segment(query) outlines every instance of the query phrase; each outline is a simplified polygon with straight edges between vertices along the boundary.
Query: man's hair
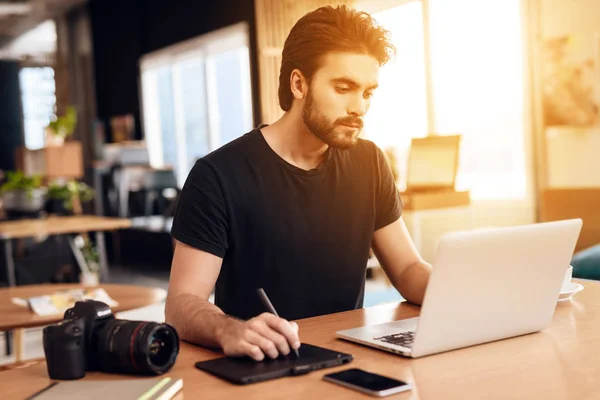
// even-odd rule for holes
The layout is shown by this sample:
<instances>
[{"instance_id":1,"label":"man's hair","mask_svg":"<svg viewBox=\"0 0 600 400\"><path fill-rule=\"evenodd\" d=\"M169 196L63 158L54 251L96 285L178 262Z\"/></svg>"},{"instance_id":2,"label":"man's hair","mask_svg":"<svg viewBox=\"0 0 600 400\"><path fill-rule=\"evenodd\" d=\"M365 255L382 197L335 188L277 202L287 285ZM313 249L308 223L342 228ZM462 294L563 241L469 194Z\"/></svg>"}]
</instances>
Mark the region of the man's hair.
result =
<instances>
[{"instance_id":1,"label":"man's hair","mask_svg":"<svg viewBox=\"0 0 600 400\"><path fill-rule=\"evenodd\" d=\"M328 6L322 7L308 13L298 20L291 30L285 42L282 54L282 61L279 78L279 102L282 109L288 112L293 102L293 96L290 85L290 74L295 69L299 69L309 81L315 72L320 66L323 56L331 52L349 52L370 55L377 59L381 67L395 54L395 49L390 40L390 32L380 27L377 23L368 13L355 10L342 5L335 8Z\"/></svg>"}]
</instances>

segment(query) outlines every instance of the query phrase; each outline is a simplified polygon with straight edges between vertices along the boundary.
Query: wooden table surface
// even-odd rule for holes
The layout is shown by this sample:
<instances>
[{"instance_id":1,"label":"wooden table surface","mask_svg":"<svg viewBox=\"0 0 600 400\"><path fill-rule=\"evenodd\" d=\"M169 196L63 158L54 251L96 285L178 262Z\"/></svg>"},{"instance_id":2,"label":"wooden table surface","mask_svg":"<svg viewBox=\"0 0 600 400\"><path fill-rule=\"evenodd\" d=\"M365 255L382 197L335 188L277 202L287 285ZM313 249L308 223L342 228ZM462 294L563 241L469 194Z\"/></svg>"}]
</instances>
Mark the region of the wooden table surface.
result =
<instances>
[{"instance_id":1,"label":"wooden table surface","mask_svg":"<svg viewBox=\"0 0 600 400\"><path fill-rule=\"evenodd\" d=\"M131 226L131 221L128 219L103 217L91 215L84 215L80 216L53 216L46 219L25 219L0 222L0 239L16 239L34 237L45 237L50 235L100 231L109 231L127 228Z\"/></svg>"},{"instance_id":2,"label":"wooden table surface","mask_svg":"<svg viewBox=\"0 0 600 400\"><path fill-rule=\"evenodd\" d=\"M86 287L79 284L43 284L0 288L0 331L48 325L63 320L62 315L50 316L38 316L27 308L12 303L11 298L16 297L23 298L51 294L61 290L80 288ZM111 308L113 313L135 309L161 302L167 297L165 289L141 286L114 284L99 284L97 288L103 288L111 298L118 302L118 306Z\"/></svg>"},{"instance_id":3,"label":"wooden table surface","mask_svg":"<svg viewBox=\"0 0 600 400\"><path fill-rule=\"evenodd\" d=\"M600 282L580 281L585 287L571 302L558 303L551 326L542 332L412 360L335 338L334 332L343 329L413 317L419 314L419 308L405 303L388 305L312 318L299 321L301 338L303 342L353 354L355 358L353 362L345 366L316 371L303 376L285 378L244 386L233 385L196 369L194 362L219 357L220 353L183 343L176 365L167 375L184 379L184 394L185 398L220 399L334 399L373 398L354 391L323 381L323 375L351 367L356 367L411 382L416 387L410 392L394 395L391 399L596 399L600 393L600 333ZM50 384L45 367L43 363L32 367L0 373L3 397L21 400ZM127 376L96 373L88 373L85 379L94 380L131 378Z\"/></svg>"}]
</instances>

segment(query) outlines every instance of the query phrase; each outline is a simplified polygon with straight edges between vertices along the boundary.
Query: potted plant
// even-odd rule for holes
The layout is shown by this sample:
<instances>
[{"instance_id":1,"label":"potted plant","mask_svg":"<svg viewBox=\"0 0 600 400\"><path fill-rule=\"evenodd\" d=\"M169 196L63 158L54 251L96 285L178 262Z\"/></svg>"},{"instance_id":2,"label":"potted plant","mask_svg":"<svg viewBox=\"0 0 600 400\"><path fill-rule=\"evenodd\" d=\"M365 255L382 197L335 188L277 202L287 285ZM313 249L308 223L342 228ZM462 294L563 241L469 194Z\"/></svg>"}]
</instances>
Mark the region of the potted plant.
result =
<instances>
[{"instance_id":1,"label":"potted plant","mask_svg":"<svg viewBox=\"0 0 600 400\"><path fill-rule=\"evenodd\" d=\"M66 215L73 214L74 208L74 203L77 201L82 202L88 202L94 198L94 190L83 182L72 180L66 182L56 181L50 184L48 188L47 195L46 211L53 214Z\"/></svg>"},{"instance_id":2,"label":"potted plant","mask_svg":"<svg viewBox=\"0 0 600 400\"><path fill-rule=\"evenodd\" d=\"M0 188L0 193L5 210L8 212L14 211L19 212L34 213L44 209L46 190L42 186L42 179L41 175L35 175L27 176L21 171L8 171L6 174L6 179Z\"/></svg>"},{"instance_id":3,"label":"potted plant","mask_svg":"<svg viewBox=\"0 0 600 400\"><path fill-rule=\"evenodd\" d=\"M99 254L96 247L87 235L78 235L74 240L75 245L79 250L83 258L81 267L80 282L85 285L98 285L100 278L100 268L99 264L100 260Z\"/></svg>"},{"instance_id":4,"label":"potted plant","mask_svg":"<svg viewBox=\"0 0 600 400\"><path fill-rule=\"evenodd\" d=\"M45 141L46 146L62 146L62 145L67 137L73 134L77 123L77 110L72 106L68 106L64 115L55 117L57 118L50 122L45 131L46 134Z\"/></svg>"}]
</instances>

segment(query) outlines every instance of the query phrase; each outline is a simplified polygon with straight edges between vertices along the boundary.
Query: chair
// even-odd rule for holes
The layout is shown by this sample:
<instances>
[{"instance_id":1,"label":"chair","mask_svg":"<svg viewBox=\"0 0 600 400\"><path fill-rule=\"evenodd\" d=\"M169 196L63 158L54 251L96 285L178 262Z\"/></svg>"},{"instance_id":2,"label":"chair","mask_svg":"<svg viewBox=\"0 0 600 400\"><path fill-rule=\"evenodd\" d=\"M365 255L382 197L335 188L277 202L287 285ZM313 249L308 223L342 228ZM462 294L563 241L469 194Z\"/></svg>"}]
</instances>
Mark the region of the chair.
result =
<instances>
[{"instance_id":1,"label":"chair","mask_svg":"<svg viewBox=\"0 0 600 400\"><path fill-rule=\"evenodd\" d=\"M142 188L146 175L153 169L148 165L129 165L125 166L120 166L115 175L114 176L116 182L115 185L118 189L118 216L122 218L127 218L130 216L129 203L130 199L129 196L130 192L139 190Z\"/></svg>"},{"instance_id":2,"label":"chair","mask_svg":"<svg viewBox=\"0 0 600 400\"><path fill-rule=\"evenodd\" d=\"M600 280L600 245L597 245L578 252L574 254L571 263L573 267L573 277L578 278L597 280Z\"/></svg>"}]
</instances>

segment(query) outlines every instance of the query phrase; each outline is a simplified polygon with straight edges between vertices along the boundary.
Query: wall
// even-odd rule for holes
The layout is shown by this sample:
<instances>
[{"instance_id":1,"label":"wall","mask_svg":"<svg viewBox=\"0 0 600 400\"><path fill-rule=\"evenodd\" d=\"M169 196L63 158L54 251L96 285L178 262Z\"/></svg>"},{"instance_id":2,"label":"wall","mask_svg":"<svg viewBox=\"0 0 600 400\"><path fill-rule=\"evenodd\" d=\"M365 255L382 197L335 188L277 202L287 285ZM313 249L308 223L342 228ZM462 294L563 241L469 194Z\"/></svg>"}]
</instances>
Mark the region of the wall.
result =
<instances>
[{"instance_id":1,"label":"wall","mask_svg":"<svg viewBox=\"0 0 600 400\"><path fill-rule=\"evenodd\" d=\"M545 130L540 129L538 133L541 137L545 150L546 175L542 187L546 186L552 188L581 187L600 187L600 179L597 172L600 168L600 127L585 129L571 129L565 128ZM595 48L591 50L596 52L596 62L600 62L600 12L600 0L537 0L538 13L538 34L542 40L559 36L563 36L572 34L597 35ZM596 65L598 78L600 79L600 65Z\"/></svg>"},{"instance_id":2,"label":"wall","mask_svg":"<svg viewBox=\"0 0 600 400\"><path fill-rule=\"evenodd\" d=\"M14 169L14 152L16 147L22 145L22 113L19 80L19 63L14 61L0 61L0 165L0 170L10 170Z\"/></svg>"},{"instance_id":3,"label":"wall","mask_svg":"<svg viewBox=\"0 0 600 400\"><path fill-rule=\"evenodd\" d=\"M598 21L600 21L600 3L596 0L538 0L540 26L542 37L546 37L559 36L577 32L582 33L592 33L600 31Z\"/></svg>"},{"instance_id":4,"label":"wall","mask_svg":"<svg viewBox=\"0 0 600 400\"><path fill-rule=\"evenodd\" d=\"M255 121L259 121L260 110L257 75L254 0L233 0L221 1L199 0L102 0L92 0L89 5L92 26L93 48L95 62L96 94L98 117L104 119L120 114L133 113L136 118L136 136L141 139L138 63L141 56L164 47L243 21L248 22L250 31L252 82L254 98L253 103Z\"/></svg>"},{"instance_id":5,"label":"wall","mask_svg":"<svg viewBox=\"0 0 600 400\"><path fill-rule=\"evenodd\" d=\"M574 40L569 42L573 49L586 57L590 56L594 57L596 71L593 80L600 82L600 2L596 0L528 0L531 6L537 47L531 49L535 54L534 76L536 89L533 93L535 98L534 108L536 115L536 138L538 154L539 219L544 221L573 218L582 218L583 224L576 251L600 243L600 210L596 204L600 194L600 180L597 172L600 168L600 126L581 128L564 127L556 128L546 128L543 123L542 96L543 63L544 57L541 45L548 39L572 35ZM596 90L596 105L600 100L600 85Z\"/></svg>"},{"instance_id":6,"label":"wall","mask_svg":"<svg viewBox=\"0 0 600 400\"><path fill-rule=\"evenodd\" d=\"M140 12L143 8L138 0L121 1L115 0L92 0L89 5L93 46L95 76L97 113L99 118L105 119L115 115L130 113L134 114L137 122L140 116L138 93L138 76L137 61L143 53L142 30L140 26L142 19ZM138 128L137 136L141 138L141 133Z\"/></svg>"},{"instance_id":7,"label":"wall","mask_svg":"<svg viewBox=\"0 0 600 400\"><path fill-rule=\"evenodd\" d=\"M547 152L546 157L548 167L547 176L547 188L600 188L600 143L600 127L594 128L564 128L554 127L546 129L545 136Z\"/></svg>"},{"instance_id":8,"label":"wall","mask_svg":"<svg viewBox=\"0 0 600 400\"><path fill-rule=\"evenodd\" d=\"M55 19L57 41L54 67L56 87L56 109L59 114L64 114L68 106L74 106L77 110L78 121L72 138L82 143L84 167L89 167L99 151L95 146L92 133L94 124L97 118L96 111L96 99L89 10L85 5L72 9L66 14L59 16Z\"/></svg>"}]
</instances>

